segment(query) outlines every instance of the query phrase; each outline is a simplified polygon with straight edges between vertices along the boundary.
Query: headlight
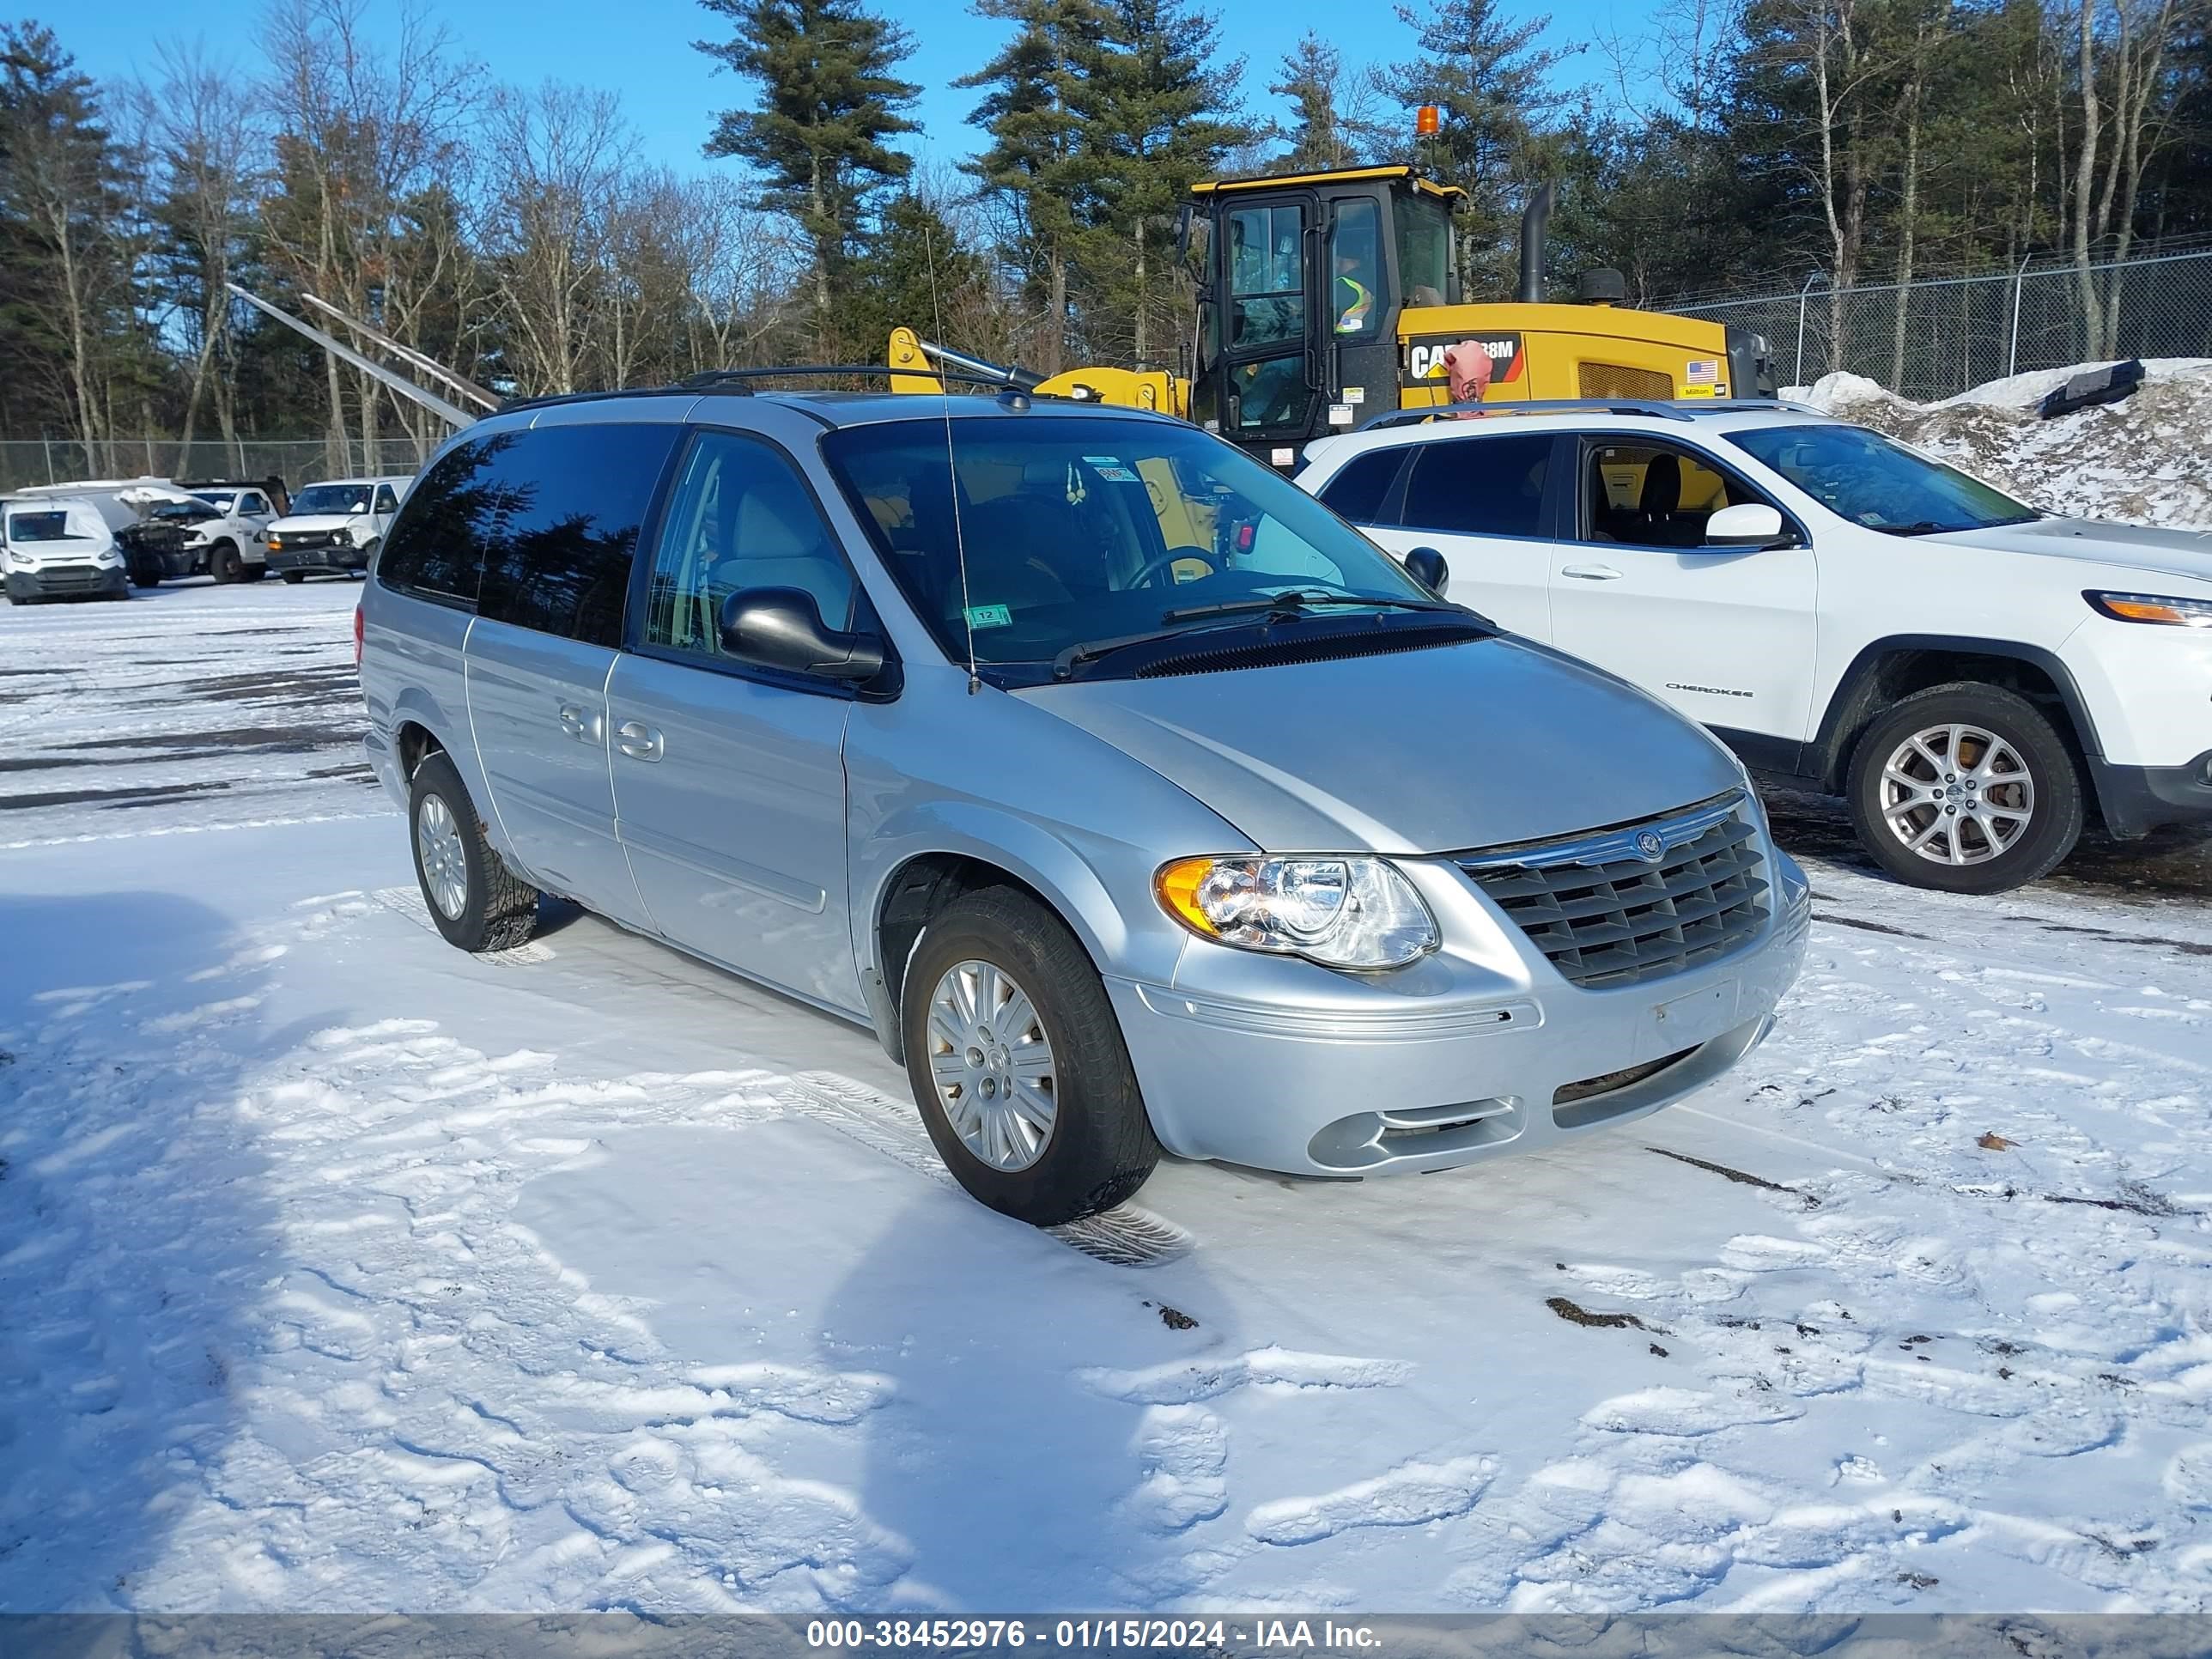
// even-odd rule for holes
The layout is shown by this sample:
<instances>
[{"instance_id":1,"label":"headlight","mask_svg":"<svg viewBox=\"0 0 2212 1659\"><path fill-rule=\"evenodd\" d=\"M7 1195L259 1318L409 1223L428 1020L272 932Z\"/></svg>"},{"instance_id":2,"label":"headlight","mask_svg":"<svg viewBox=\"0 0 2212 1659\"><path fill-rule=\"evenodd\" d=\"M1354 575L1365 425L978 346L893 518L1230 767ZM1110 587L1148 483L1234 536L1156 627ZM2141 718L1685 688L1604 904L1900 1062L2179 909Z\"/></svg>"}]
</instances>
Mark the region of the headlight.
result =
<instances>
[{"instance_id":1,"label":"headlight","mask_svg":"<svg viewBox=\"0 0 2212 1659\"><path fill-rule=\"evenodd\" d=\"M125 562L125 556L119 549L111 546L95 554L93 562L99 566L119 566Z\"/></svg>"},{"instance_id":2,"label":"headlight","mask_svg":"<svg viewBox=\"0 0 2212 1659\"><path fill-rule=\"evenodd\" d=\"M1281 858L1278 857L1188 858L1164 866L1155 878L1156 896L1167 913L1203 939L1258 951L1302 956L1328 967L1371 970L1401 966L1437 948L1436 923L1411 884L1392 864L1376 858Z\"/></svg>"},{"instance_id":3,"label":"headlight","mask_svg":"<svg viewBox=\"0 0 2212 1659\"><path fill-rule=\"evenodd\" d=\"M2126 622L2212 629L2212 600L2127 592L2085 591L2083 597L2093 608L2107 617Z\"/></svg>"}]
</instances>

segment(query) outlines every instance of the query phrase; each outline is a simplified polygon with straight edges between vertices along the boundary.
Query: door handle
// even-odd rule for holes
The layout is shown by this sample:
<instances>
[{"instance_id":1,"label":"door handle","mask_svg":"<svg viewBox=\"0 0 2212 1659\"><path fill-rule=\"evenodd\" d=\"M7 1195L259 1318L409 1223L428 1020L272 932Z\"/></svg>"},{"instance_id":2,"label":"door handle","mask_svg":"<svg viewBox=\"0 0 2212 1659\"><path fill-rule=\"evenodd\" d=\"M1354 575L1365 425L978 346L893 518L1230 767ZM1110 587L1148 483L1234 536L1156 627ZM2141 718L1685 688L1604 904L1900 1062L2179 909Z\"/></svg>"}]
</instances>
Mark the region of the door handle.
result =
<instances>
[{"instance_id":1,"label":"door handle","mask_svg":"<svg viewBox=\"0 0 2212 1659\"><path fill-rule=\"evenodd\" d=\"M1592 580L1608 580L1619 579L1622 573L1610 567L1601 565L1569 565L1562 567L1561 574L1568 577Z\"/></svg>"},{"instance_id":2,"label":"door handle","mask_svg":"<svg viewBox=\"0 0 2212 1659\"><path fill-rule=\"evenodd\" d=\"M662 735L659 732L635 721L624 721L617 726L617 747L626 755L641 761L658 762L664 753Z\"/></svg>"},{"instance_id":3,"label":"door handle","mask_svg":"<svg viewBox=\"0 0 2212 1659\"><path fill-rule=\"evenodd\" d=\"M600 741L601 724L599 717L578 705L564 704L558 710L559 723L566 735L579 741L596 744Z\"/></svg>"}]
</instances>

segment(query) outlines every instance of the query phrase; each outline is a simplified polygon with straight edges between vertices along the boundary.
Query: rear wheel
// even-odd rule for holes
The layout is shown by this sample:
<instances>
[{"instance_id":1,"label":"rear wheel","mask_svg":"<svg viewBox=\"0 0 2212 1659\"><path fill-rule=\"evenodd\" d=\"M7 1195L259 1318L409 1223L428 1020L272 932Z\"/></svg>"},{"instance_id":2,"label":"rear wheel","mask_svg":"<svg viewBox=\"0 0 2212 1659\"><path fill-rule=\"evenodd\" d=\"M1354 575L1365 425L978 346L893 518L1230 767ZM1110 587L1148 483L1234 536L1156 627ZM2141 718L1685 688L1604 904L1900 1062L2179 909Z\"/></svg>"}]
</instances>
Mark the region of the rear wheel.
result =
<instances>
[{"instance_id":1,"label":"rear wheel","mask_svg":"<svg viewBox=\"0 0 2212 1659\"><path fill-rule=\"evenodd\" d=\"M471 952L511 949L526 942L535 927L538 891L512 875L488 839L486 829L451 762L442 751L433 750L416 769L410 785L410 826L418 880L433 922L449 943Z\"/></svg>"},{"instance_id":2,"label":"rear wheel","mask_svg":"<svg viewBox=\"0 0 2212 1659\"><path fill-rule=\"evenodd\" d=\"M2028 700L2002 688L1976 683L1941 686L1905 698L1866 731L1854 752L1849 787L1853 823L1863 844L1894 877L1912 884L1960 893L1989 894L2007 890L2045 876L2070 853L2083 829L2084 803L2081 779L2070 750L2051 720Z\"/></svg>"},{"instance_id":3,"label":"rear wheel","mask_svg":"<svg viewBox=\"0 0 2212 1659\"><path fill-rule=\"evenodd\" d=\"M230 584L240 580L243 561L234 543L226 540L216 543L211 549L209 556L209 570L215 581L220 584Z\"/></svg>"},{"instance_id":4,"label":"rear wheel","mask_svg":"<svg viewBox=\"0 0 2212 1659\"><path fill-rule=\"evenodd\" d=\"M994 1210L1038 1226L1055 1225L1111 1207L1140 1188L1161 1157L1112 1007L1088 953L1060 918L1026 893L1003 886L967 894L932 921L907 965L901 1021L908 1074L927 1132L948 1169L971 1195Z\"/></svg>"}]
</instances>

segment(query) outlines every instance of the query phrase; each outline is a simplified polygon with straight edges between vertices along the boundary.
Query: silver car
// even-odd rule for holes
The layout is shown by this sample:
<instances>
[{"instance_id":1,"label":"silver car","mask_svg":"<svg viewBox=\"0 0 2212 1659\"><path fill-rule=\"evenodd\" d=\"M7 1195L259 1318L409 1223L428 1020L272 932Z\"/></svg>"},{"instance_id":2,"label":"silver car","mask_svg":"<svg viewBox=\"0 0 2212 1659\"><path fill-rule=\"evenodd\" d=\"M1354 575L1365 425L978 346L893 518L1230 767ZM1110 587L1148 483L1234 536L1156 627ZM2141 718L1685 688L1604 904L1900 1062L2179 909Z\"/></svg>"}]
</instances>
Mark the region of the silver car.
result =
<instances>
[{"instance_id":1,"label":"silver car","mask_svg":"<svg viewBox=\"0 0 2212 1659\"><path fill-rule=\"evenodd\" d=\"M384 544L360 617L370 758L408 812L422 891L447 939L475 951L526 938L543 891L870 1028L908 1073L928 1133L957 1179L987 1206L1044 1225L1126 1199L1165 1152L1325 1178L1441 1170L1640 1117L1713 1081L1761 1039L1802 959L1810 896L1733 758L1695 726L1621 681L1442 600L1442 562L1415 555L1409 573L1288 481L1189 424L1048 398L757 392L740 383L524 404L465 430L432 459Z\"/></svg>"}]
</instances>

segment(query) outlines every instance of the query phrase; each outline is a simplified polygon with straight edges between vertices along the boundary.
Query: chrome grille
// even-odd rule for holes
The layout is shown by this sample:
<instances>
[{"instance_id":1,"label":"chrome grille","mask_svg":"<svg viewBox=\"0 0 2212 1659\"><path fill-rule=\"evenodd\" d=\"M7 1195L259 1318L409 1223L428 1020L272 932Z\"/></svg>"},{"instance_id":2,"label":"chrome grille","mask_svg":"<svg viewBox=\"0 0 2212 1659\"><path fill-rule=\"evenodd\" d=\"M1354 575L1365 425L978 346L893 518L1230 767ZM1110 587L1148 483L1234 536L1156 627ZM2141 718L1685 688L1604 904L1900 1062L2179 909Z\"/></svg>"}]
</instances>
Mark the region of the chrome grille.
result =
<instances>
[{"instance_id":1,"label":"chrome grille","mask_svg":"<svg viewBox=\"0 0 2212 1659\"><path fill-rule=\"evenodd\" d=\"M1742 793L1734 793L1676 812L1562 840L1524 844L1460 855L1456 861L1571 983L1589 988L1621 986L1663 978L1725 957L1753 940L1770 913L1754 814Z\"/></svg>"}]
</instances>

